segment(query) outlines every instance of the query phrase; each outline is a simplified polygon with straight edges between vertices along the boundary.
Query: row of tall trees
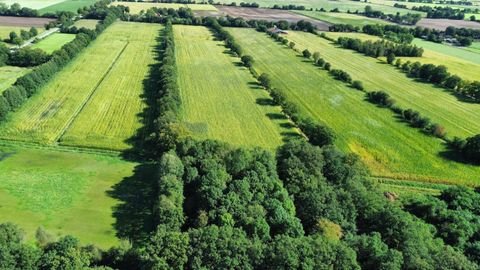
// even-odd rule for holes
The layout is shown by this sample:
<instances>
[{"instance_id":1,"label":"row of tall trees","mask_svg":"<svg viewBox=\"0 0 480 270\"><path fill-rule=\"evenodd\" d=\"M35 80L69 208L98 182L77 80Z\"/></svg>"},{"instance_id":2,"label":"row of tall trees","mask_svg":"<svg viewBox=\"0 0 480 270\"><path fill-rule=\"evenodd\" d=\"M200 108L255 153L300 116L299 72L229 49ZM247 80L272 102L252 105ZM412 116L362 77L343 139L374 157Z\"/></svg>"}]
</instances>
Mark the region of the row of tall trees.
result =
<instances>
[{"instance_id":1,"label":"row of tall trees","mask_svg":"<svg viewBox=\"0 0 480 270\"><path fill-rule=\"evenodd\" d=\"M10 32L9 34L9 38L4 40L6 42L11 43L16 45L20 45L25 41L38 35L38 31L35 27L31 27L29 31L24 30L20 30L20 35L19 35L14 31Z\"/></svg>"},{"instance_id":2,"label":"row of tall trees","mask_svg":"<svg viewBox=\"0 0 480 270\"><path fill-rule=\"evenodd\" d=\"M414 25L421 19L421 15L419 14L413 14L409 13L401 15L397 12L396 14L386 14L383 12L378 10L374 10L371 6L367 5L365 9L363 14L368 17L378 18L386 20L389 20L399 24Z\"/></svg>"},{"instance_id":3,"label":"row of tall trees","mask_svg":"<svg viewBox=\"0 0 480 270\"><path fill-rule=\"evenodd\" d=\"M455 9L454 8L441 6L437 6L433 7L429 6L415 6L411 9L428 13L427 14L427 18L441 18L457 20L463 20L465 17L465 13L469 11L465 10Z\"/></svg>"},{"instance_id":4,"label":"row of tall trees","mask_svg":"<svg viewBox=\"0 0 480 270\"><path fill-rule=\"evenodd\" d=\"M392 55L395 57L399 56L416 57L421 57L423 54L423 48L417 47L416 45L412 45L403 43L402 44L391 42L384 40L371 41L369 40L363 41L359 39L344 37L340 37L337 39L337 43L344 48L351 49L364 54L368 56L377 58L384 56Z\"/></svg>"},{"instance_id":5,"label":"row of tall trees","mask_svg":"<svg viewBox=\"0 0 480 270\"><path fill-rule=\"evenodd\" d=\"M4 3L0 3L0 16L9 16L30 17L39 17L39 13L37 10L25 7L21 7L21 5L17 3L13 3L12 5L8 6L8 5Z\"/></svg>"}]
</instances>

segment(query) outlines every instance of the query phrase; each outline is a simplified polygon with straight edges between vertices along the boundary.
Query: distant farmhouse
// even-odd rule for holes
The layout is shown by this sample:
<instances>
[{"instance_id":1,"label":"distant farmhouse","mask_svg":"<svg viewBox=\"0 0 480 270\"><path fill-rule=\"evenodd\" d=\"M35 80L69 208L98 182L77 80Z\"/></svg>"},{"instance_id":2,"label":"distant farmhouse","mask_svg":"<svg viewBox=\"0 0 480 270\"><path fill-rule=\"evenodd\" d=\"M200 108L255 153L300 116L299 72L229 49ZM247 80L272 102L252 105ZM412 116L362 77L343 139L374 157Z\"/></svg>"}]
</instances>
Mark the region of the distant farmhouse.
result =
<instances>
[{"instance_id":1,"label":"distant farmhouse","mask_svg":"<svg viewBox=\"0 0 480 270\"><path fill-rule=\"evenodd\" d=\"M274 27L266 30L269 32L275 34L287 34L289 33L285 30L283 30L279 28L275 25L274 26Z\"/></svg>"}]
</instances>

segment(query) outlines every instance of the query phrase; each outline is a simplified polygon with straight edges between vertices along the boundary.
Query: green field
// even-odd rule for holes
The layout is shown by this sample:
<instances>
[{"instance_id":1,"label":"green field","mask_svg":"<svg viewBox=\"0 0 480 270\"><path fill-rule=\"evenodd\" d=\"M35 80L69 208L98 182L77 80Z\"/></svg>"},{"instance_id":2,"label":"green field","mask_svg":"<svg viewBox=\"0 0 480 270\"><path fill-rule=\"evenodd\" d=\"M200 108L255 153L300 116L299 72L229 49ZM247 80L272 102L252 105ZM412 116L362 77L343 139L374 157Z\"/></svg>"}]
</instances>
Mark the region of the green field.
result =
<instances>
[{"instance_id":1,"label":"green field","mask_svg":"<svg viewBox=\"0 0 480 270\"><path fill-rule=\"evenodd\" d=\"M338 136L337 145L343 150L358 154L369 168L373 176L421 181L469 184L478 184L479 167L460 164L441 157L440 153L444 150L444 145L440 140L427 136L417 130L395 120L393 113L386 109L376 107L364 100L364 93L355 90L331 78L328 73L313 66L311 62L306 62L292 50L273 41L264 34L251 29L233 28L229 30L243 47L246 54L252 55L256 61L255 67L258 72L266 72L271 74L273 86L285 93L288 99L298 105L301 114L309 116L331 127ZM370 71L372 64L364 66L362 70L369 69L368 75L376 79L385 76L385 72ZM329 50L318 50L323 52L323 56L330 55L334 57L343 59L342 55L333 55ZM315 44L322 43L321 39L313 36L309 39ZM333 67L339 67L337 61L332 61ZM350 57L344 57L345 61L355 61ZM404 90L401 94L408 96ZM372 74L381 74L373 77Z\"/></svg>"},{"instance_id":2,"label":"green field","mask_svg":"<svg viewBox=\"0 0 480 270\"><path fill-rule=\"evenodd\" d=\"M153 7L162 8L168 8L179 9L180 7L189 8L194 11L213 11L217 10L213 5L203 4L187 4L165 3L161 3L141 2L113 2L112 5L121 5L126 6L130 8L130 14L138 14L142 11L145 11Z\"/></svg>"},{"instance_id":3,"label":"green field","mask_svg":"<svg viewBox=\"0 0 480 270\"><path fill-rule=\"evenodd\" d=\"M456 5L448 4L428 3L408 2L409 1L400 2L402 1L382 0L368 0L369 3L372 3L380 5L392 6L393 7L396 3L400 4L405 5L410 9L413 7L424 6L436 7L437 6L446 7L450 7L454 9L462 9L469 8L474 9L479 7L477 6Z\"/></svg>"},{"instance_id":4,"label":"green field","mask_svg":"<svg viewBox=\"0 0 480 270\"><path fill-rule=\"evenodd\" d=\"M350 50L337 47L331 42L312 34L292 31L288 35L288 39L296 43L298 49L302 50L306 48L313 52L318 51L324 59L332 64L332 68L342 69L350 74L354 80L361 80L368 91L375 91L382 90L390 94L397 102L400 107L405 108L410 108L418 111L423 115L444 126L449 136L469 137L480 132L480 122L476 120L480 117L480 105L461 101L449 92L441 88L439 88L427 83L421 83L409 78L402 72L380 60L360 54ZM379 76L372 76L374 74Z\"/></svg>"},{"instance_id":5,"label":"green field","mask_svg":"<svg viewBox=\"0 0 480 270\"><path fill-rule=\"evenodd\" d=\"M273 149L282 144L282 138L296 133L287 119L283 116L279 107L271 105L271 100L267 92L255 85L255 80L247 69L239 65L239 59L226 53L226 49L221 42L215 41L207 28L192 26L174 26L174 32L176 43L176 54L178 73L178 81L181 93L182 105L182 118L184 126L196 137L202 139L216 139L243 146L258 146Z\"/></svg>"},{"instance_id":6,"label":"green field","mask_svg":"<svg viewBox=\"0 0 480 270\"><path fill-rule=\"evenodd\" d=\"M471 47L467 48L458 47L426 41L421 39L414 39L413 43L425 49L436 52L442 54L452 56L475 64L480 65L480 43L474 44Z\"/></svg>"},{"instance_id":7,"label":"green field","mask_svg":"<svg viewBox=\"0 0 480 270\"><path fill-rule=\"evenodd\" d=\"M4 3L9 6L15 3L19 3L22 7L26 7L36 9L40 9L59 3L64 1L66 0L0 0L0 3Z\"/></svg>"},{"instance_id":8,"label":"green field","mask_svg":"<svg viewBox=\"0 0 480 270\"><path fill-rule=\"evenodd\" d=\"M50 5L39 10L40 14L43 14L51 12L55 13L57 11L68 11L76 13L79 8L83 8L83 7L92 5L99 0L67 0L62 2L61 2L51 5Z\"/></svg>"},{"instance_id":9,"label":"green field","mask_svg":"<svg viewBox=\"0 0 480 270\"><path fill-rule=\"evenodd\" d=\"M10 32L15 32L19 35L20 35L20 31L23 30L29 31L30 29L30 27L26 27L10 26L1 26L0 24L0 41L3 41L4 39L8 39L9 37ZM45 31L46 30L42 27L37 27L38 33L41 33Z\"/></svg>"},{"instance_id":10,"label":"green field","mask_svg":"<svg viewBox=\"0 0 480 270\"><path fill-rule=\"evenodd\" d=\"M315 11L294 11L297 13L302 14L309 17L320 20L325 21L332 24L350 24L356 26L361 27L368 24L382 24L380 25L393 24L389 22L384 20L374 18L370 18L360 15L344 13L321 12Z\"/></svg>"},{"instance_id":11,"label":"green field","mask_svg":"<svg viewBox=\"0 0 480 270\"><path fill-rule=\"evenodd\" d=\"M93 243L105 248L109 247L118 243L114 226L115 220L112 215L113 207L120 202L107 194L115 185L133 174L134 163L119 160L118 158L87 154L5 147L1 146L0 151L0 208L0 222L14 222L20 226L26 231L28 240L33 242L35 230L40 226L56 236L70 234L75 236L85 243Z\"/></svg>"},{"instance_id":12,"label":"green field","mask_svg":"<svg viewBox=\"0 0 480 270\"><path fill-rule=\"evenodd\" d=\"M84 27L88 29L95 29L96 26L98 22L98 20L90 19L83 19L76 21L74 24L75 27L80 28Z\"/></svg>"},{"instance_id":13,"label":"green field","mask_svg":"<svg viewBox=\"0 0 480 270\"><path fill-rule=\"evenodd\" d=\"M112 65L109 71L98 86L91 98L60 140L61 144L77 146L82 146L121 150L130 147L125 141L134 135L142 125L138 114L142 112L145 104L141 98L144 92L144 83L150 68L155 62L154 48L162 26L155 24L125 23L117 23L109 28L108 32L102 35L104 41L95 46L107 46L106 42L119 41L124 42L121 54Z\"/></svg>"},{"instance_id":14,"label":"green field","mask_svg":"<svg viewBox=\"0 0 480 270\"><path fill-rule=\"evenodd\" d=\"M466 48L465 49L472 52L479 54L480 54L480 42L473 42L472 45Z\"/></svg>"},{"instance_id":15,"label":"green field","mask_svg":"<svg viewBox=\"0 0 480 270\"><path fill-rule=\"evenodd\" d=\"M32 48L37 49L41 49L47 53L51 53L61 48L61 47L74 39L75 39L75 35L71 34L55 33L36 43L32 45Z\"/></svg>"},{"instance_id":16,"label":"green field","mask_svg":"<svg viewBox=\"0 0 480 270\"><path fill-rule=\"evenodd\" d=\"M9 66L2 66L4 67L0 67L0 93L1 93L13 84L17 79L18 78L24 75L29 72L29 69L25 68Z\"/></svg>"},{"instance_id":17,"label":"green field","mask_svg":"<svg viewBox=\"0 0 480 270\"><path fill-rule=\"evenodd\" d=\"M140 125L136 114L143 108L139 97L142 91L141 84L144 74L138 74L136 70L144 70L148 68L147 63L151 63L151 59L141 63L143 67L131 65L129 70L119 70L119 66L125 65L125 61L133 61L138 64L140 60L133 58L141 56L143 61L149 52L144 45L135 56L129 55L136 47L137 41L144 44L145 40L137 40L144 37L151 43L160 26L152 24L146 24L119 22L110 27L75 59L60 72L19 110L11 115L9 120L0 125L0 137L13 140L37 142L47 144L55 143L72 124L73 131L69 131L67 137L62 139L64 143L96 146L103 145L108 148L122 148L126 147L124 140L130 137ZM73 142L68 136L78 136L79 142ZM85 130L87 134L76 129L77 126ZM115 71L120 75L115 79Z\"/></svg>"}]
</instances>

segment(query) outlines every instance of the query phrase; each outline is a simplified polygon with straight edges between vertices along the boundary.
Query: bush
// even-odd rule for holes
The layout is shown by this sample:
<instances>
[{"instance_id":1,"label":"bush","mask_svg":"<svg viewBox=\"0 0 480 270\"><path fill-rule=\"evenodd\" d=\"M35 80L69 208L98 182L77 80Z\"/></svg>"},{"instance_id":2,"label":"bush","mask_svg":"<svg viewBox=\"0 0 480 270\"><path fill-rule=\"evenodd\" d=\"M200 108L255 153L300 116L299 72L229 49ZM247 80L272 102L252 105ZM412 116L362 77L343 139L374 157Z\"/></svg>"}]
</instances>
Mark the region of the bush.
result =
<instances>
[{"instance_id":1,"label":"bush","mask_svg":"<svg viewBox=\"0 0 480 270\"><path fill-rule=\"evenodd\" d=\"M271 80L269 75L265 73L262 73L258 78L258 80L263 87L267 89L270 89L271 87Z\"/></svg>"},{"instance_id":2,"label":"bush","mask_svg":"<svg viewBox=\"0 0 480 270\"><path fill-rule=\"evenodd\" d=\"M331 68L331 64L328 62L327 61L324 65L324 69L328 71L330 71Z\"/></svg>"},{"instance_id":3,"label":"bush","mask_svg":"<svg viewBox=\"0 0 480 270\"><path fill-rule=\"evenodd\" d=\"M356 80L352 82L352 87L361 91L365 90L364 89L363 83L360 81Z\"/></svg>"},{"instance_id":4,"label":"bush","mask_svg":"<svg viewBox=\"0 0 480 270\"><path fill-rule=\"evenodd\" d=\"M254 61L253 57L249 55L245 55L241 57L241 60L243 64L247 67L251 67L253 65Z\"/></svg>"},{"instance_id":5,"label":"bush","mask_svg":"<svg viewBox=\"0 0 480 270\"><path fill-rule=\"evenodd\" d=\"M336 79L347 83L351 83L352 81L352 79L350 75L346 72L342 70L335 69L331 69L330 72L335 78Z\"/></svg>"},{"instance_id":6,"label":"bush","mask_svg":"<svg viewBox=\"0 0 480 270\"><path fill-rule=\"evenodd\" d=\"M335 135L333 131L329 127L314 123L312 119L308 119L300 122L299 126L303 133L309 138L309 142L312 144L320 147L333 144L335 139Z\"/></svg>"},{"instance_id":7,"label":"bush","mask_svg":"<svg viewBox=\"0 0 480 270\"><path fill-rule=\"evenodd\" d=\"M308 58L312 57L310 56L312 55L308 49L306 49L303 51L302 52L303 57Z\"/></svg>"},{"instance_id":8,"label":"bush","mask_svg":"<svg viewBox=\"0 0 480 270\"><path fill-rule=\"evenodd\" d=\"M369 101L378 105L385 107L392 107L392 106L395 102L388 94L382 91L373 91L375 92L371 92L367 93L367 97Z\"/></svg>"}]
</instances>

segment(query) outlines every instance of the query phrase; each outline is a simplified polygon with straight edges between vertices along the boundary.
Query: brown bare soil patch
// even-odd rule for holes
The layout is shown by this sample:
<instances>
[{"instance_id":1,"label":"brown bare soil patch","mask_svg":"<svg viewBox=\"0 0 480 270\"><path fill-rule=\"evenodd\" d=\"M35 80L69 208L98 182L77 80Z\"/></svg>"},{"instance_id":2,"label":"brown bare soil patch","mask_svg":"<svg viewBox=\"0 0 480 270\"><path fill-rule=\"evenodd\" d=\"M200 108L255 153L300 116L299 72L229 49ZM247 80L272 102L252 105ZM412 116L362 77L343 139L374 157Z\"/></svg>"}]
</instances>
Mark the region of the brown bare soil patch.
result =
<instances>
[{"instance_id":1,"label":"brown bare soil patch","mask_svg":"<svg viewBox=\"0 0 480 270\"><path fill-rule=\"evenodd\" d=\"M27 17L16 17L4 16L0 16L0 26L5 26L26 27L43 27L43 26L51 21L54 21L54 19L47 18Z\"/></svg>"},{"instance_id":2,"label":"brown bare soil patch","mask_svg":"<svg viewBox=\"0 0 480 270\"><path fill-rule=\"evenodd\" d=\"M457 28L465 28L480 29L480 23L471 21L458 20L440 19L433 19L423 18L415 25L418 26L440 30L444 30L449 26L453 26Z\"/></svg>"}]
</instances>

